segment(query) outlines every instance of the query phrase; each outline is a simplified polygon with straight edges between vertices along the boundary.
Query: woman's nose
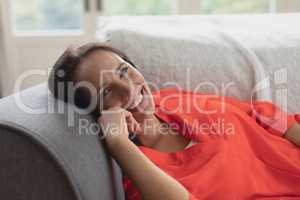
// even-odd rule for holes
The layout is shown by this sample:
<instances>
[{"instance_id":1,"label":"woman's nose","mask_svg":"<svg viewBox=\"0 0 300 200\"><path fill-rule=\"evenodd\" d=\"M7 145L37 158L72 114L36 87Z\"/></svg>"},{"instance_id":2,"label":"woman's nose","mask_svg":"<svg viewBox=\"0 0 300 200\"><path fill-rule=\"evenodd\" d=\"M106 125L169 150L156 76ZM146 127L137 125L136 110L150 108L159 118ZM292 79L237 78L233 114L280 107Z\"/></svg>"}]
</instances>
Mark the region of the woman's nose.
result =
<instances>
[{"instance_id":1,"label":"woman's nose","mask_svg":"<svg viewBox=\"0 0 300 200\"><path fill-rule=\"evenodd\" d=\"M133 69L129 71L128 75L129 81L131 81L133 84L138 85L143 84L144 82L144 77L135 69Z\"/></svg>"}]
</instances>

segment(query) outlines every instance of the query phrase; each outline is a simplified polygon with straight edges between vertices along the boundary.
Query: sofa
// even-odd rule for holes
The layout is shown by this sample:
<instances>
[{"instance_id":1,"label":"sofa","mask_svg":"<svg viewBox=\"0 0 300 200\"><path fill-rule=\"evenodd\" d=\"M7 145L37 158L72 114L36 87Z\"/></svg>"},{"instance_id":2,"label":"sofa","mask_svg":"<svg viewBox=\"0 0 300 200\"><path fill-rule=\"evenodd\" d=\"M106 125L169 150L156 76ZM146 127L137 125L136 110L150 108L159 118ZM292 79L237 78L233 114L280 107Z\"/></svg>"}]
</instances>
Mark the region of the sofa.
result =
<instances>
[{"instance_id":1,"label":"sofa","mask_svg":"<svg viewBox=\"0 0 300 200\"><path fill-rule=\"evenodd\" d=\"M89 116L77 114L74 118L74 125L70 125L68 118L69 108L65 107L65 112L50 111L51 109L55 110L62 102L57 103L49 94L46 84L42 84L24 91L20 94L16 94L2 99L0 105L0 172L0 187L1 199L14 200L56 199L67 200L83 199L94 200L124 199L124 195L121 178L122 180L121 172L115 161L110 158L107 153L103 143L96 134L90 134L79 130L79 120L92 120ZM19 96L22 100L19 102L15 96Z\"/></svg>"},{"instance_id":2,"label":"sofa","mask_svg":"<svg viewBox=\"0 0 300 200\"><path fill-rule=\"evenodd\" d=\"M131 58L149 83L160 88L174 86L186 89L235 97L245 100L269 100L286 107L289 112L300 112L300 65L300 33L297 23L300 19L300 15L296 14L275 16L271 15L243 16L194 16L144 17L140 18L128 17L127 23L119 23L119 19L111 18L98 39L123 51ZM0 100L0 189L1 199L18 200L40 200L61 199L96 200L125 199L122 183L122 172L116 161L109 156L104 141L100 140L94 129L94 122L90 115L76 112L76 108L54 99L46 88L48 84L44 83ZM286 104L278 99L278 93L284 91L279 97L286 97Z\"/></svg>"}]
</instances>

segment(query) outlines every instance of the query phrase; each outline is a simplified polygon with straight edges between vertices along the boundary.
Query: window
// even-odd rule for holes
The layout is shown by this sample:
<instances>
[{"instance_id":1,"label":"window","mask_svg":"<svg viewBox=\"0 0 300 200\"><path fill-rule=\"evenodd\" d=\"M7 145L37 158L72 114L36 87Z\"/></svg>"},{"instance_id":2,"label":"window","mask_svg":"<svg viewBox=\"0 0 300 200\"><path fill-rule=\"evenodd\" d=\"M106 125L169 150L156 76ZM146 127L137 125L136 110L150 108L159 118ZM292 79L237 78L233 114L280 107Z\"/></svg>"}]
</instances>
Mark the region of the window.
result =
<instances>
[{"instance_id":1,"label":"window","mask_svg":"<svg viewBox=\"0 0 300 200\"><path fill-rule=\"evenodd\" d=\"M270 11L270 5L271 1L269 0L202 0L201 7L202 13L205 14L217 14L236 13L266 13Z\"/></svg>"},{"instance_id":2,"label":"window","mask_svg":"<svg viewBox=\"0 0 300 200\"><path fill-rule=\"evenodd\" d=\"M174 6L173 6L176 2L176 0L105 0L104 3L104 14L107 15L165 15L172 14L174 11Z\"/></svg>"},{"instance_id":3,"label":"window","mask_svg":"<svg viewBox=\"0 0 300 200\"><path fill-rule=\"evenodd\" d=\"M300 0L276 0L277 6L277 12L299 12L300 10Z\"/></svg>"},{"instance_id":4,"label":"window","mask_svg":"<svg viewBox=\"0 0 300 200\"><path fill-rule=\"evenodd\" d=\"M82 31L86 27L90 33L95 23L91 21L97 21L96 16L135 15L159 15L182 14L219 14L242 13L257 13L280 12L300 12L300 0L4 0L9 2L11 8L9 12L12 17L12 27L15 32L30 32L34 31L41 32L52 31L57 32L62 30L71 32L78 31ZM91 7L97 4L103 5L101 11ZM92 8L88 10L83 9L87 4Z\"/></svg>"},{"instance_id":5,"label":"window","mask_svg":"<svg viewBox=\"0 0 300 200\"><path fill-rule=\"evenodd\" d=\"M104 15L164 15L181 13L184 14L221 14L244 13L258 13L281 12L300 12L300 0L102 0L104 3Z\"/></svg>"},{"instance_id":6,"label":"window","mask_svg":"<svg viewBox=\"0 0 300 200\"><path fill-rule=\"evenodd\" d=\"M16 32L28 31L65 30L80 30L83 25L83 15L84 9L82 0L19 0L12 0L12 11L13 27Z\"/></svg>"}]
</instances>

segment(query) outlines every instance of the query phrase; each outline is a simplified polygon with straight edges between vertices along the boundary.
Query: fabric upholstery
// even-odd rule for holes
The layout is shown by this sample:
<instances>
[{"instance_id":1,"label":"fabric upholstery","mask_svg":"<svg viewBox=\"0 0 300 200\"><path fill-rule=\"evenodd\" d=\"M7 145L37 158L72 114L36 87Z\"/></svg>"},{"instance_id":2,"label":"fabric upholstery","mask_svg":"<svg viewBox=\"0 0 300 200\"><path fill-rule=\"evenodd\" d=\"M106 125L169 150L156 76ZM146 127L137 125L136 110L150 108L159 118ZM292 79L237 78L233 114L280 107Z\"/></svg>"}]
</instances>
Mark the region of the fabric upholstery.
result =
<instances>
[{"instance_id":1,"label":"fabric upholstery","mask_svg":"<svg viewBox=\"0 0 300 200\"><path fill-rule=\"evenodd\" d=\"M300 112L300 81L299 77L300 69L300 27L297 25L300 19L300 14L283 14L279 15L261 15L187 16L129 17L121 20L117 17L108 17L109 23L105 23L105 35L101 39L111 45L124 51L138 65L148 81L159 86L166 86L175 80L181 88L237 97L244 100L250 100L251 97L262 100L270 100L275 104L285 103L284 99L287 94L287 106L281 105L291 112ZM252 91L256 86L261 89L253 95Z\"/></svg>"},{"instance_id":2,"label":"fabric upholstery","mask_svg":"<svg viewBox=\"0 0 300 200\"><path fill-rule=\"evenodd\" d=\"M89 116L74 114L74 121L70 120L71 113L73 108L67 106L62 102L54 100L49 94L45 83L24 91L19 94L1 99L0 104L0 135L1 145L0 149L1 169L1 173L4 177L1 182L0 190L9 191L11 186L18 187L19 182L15 180L20 179L20 187L26 183L35 185L32 187L24 187L23 193L34 194L37 190L44 194L43 199L56 199L46 195L46 194L53 191L59 186L65 183L63 187L56 191L58 196L65 196L71 199L76 195L76 199L85 200L95 200L124 199L123 189L121 179L121 172L115 161L110 158L107 153L105 147L94 132L80 130L80 119L84 119L91 123L92 119ZM62 114L58 113L58 105L65 107ZM30 199L41 199L38 193ZM32 160L32 162L21 162L22 158ZM11 199L19 199L14 194L10 194ZM37 109L41 109L44 108L44 112L38 113ZM26 173L20 169L22 168L30 170ZM36 112L31 115L29 111ZM9 131L4 127L10 127ZM19 103L17 96L21 100ZM14 166L17 162L19 166ZM67 182L70 186L68 189Z\"/></svg>"}]
</instances>

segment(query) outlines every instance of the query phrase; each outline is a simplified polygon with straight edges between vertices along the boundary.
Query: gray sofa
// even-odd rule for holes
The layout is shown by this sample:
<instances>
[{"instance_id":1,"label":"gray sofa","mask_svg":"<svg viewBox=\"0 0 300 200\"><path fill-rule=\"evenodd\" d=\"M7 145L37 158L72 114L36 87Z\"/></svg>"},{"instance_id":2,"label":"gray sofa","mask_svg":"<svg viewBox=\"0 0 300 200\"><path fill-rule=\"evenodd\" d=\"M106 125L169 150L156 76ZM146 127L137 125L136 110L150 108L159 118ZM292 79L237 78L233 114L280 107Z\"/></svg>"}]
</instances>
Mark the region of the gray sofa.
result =
<instances>
[{"instance_id":1,"label":"gray sofa","mask_svg":"<svg viewBox=\"0 0 300 200\"><path fill-rule=\"evenodd\" d=\"M109 18L110 22L106 29L104 38L111 45L125 52L140 69L145 78L159 87L170 86L171 82L176 82L182 88L196 89L199 83L214 83L213 88L210 84L198 89L204 92L218 92L223 95L233 96L241 99L248 100L252 97L252 89L268 77L271 81L269 86L256 95L256 99L276 101L277 84L281 84L287 91L287 107L290 112L300 112L300 66L300 30L297 25L300 19L300 14L285 15L203 16L140 17L136 18L128 17L127 21L116 19L116 25L113 17ZM116 162L109 157L103 144L93 132L82 133L80 126L81 119L92 123L92 119L84 115L75 115L73 120L70 114L60 114L55 111L57 106L66 104L54 100L48 95L46 85L41 85L25 91L21 93L21 102L25 103L26 107L20 105L16 102L18 94L0 100L0 198L5 200L22 199L30 200L59 199L105 200L116 199L124 199L124 192L122 188L121 172ZM36 110L49 107L47 112L28 114L28 106ZM233 83L227 91L223 93L222 83Z\"/></svg>"},{"instance_id":2,"label":"gray sofa","mask_svg":"<svg viewBox=\"0 0 300 200\"><path fill-rule=\"evenodd\" d=\"M1 199L6 200L78 200L103 200L124 199L124 194L122 186L122 177L120 169L114 160L111 159L106 152L105 146L96 134L92 134L80 132L78 120L83 119L92 122L92 119L88 116L75 114L73 121L74 126L68 125L68 119L67 113L63 114L59 114L55 108L52 112L51 108L64 104L53 99L48 93L46 84L42 84L15 95L4 98L0 100L0 189ZM65 107L65 111L71 108ZM37 109L48 109L43 111Z\"/></svg>"}]
</instances>

